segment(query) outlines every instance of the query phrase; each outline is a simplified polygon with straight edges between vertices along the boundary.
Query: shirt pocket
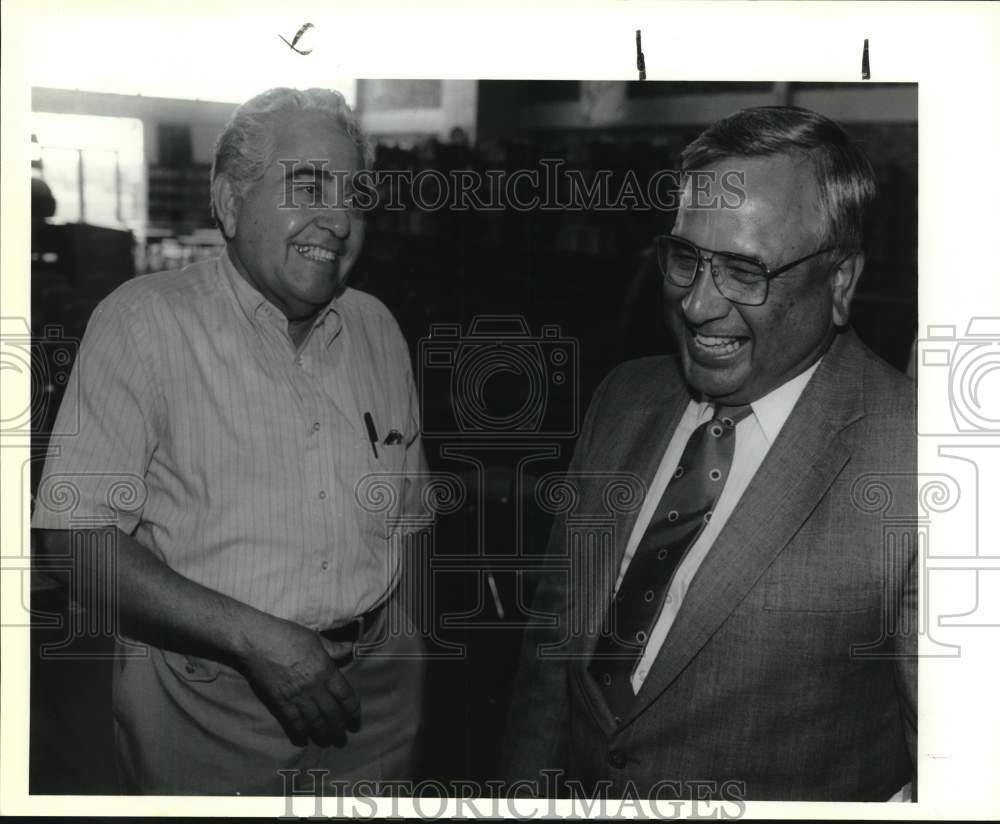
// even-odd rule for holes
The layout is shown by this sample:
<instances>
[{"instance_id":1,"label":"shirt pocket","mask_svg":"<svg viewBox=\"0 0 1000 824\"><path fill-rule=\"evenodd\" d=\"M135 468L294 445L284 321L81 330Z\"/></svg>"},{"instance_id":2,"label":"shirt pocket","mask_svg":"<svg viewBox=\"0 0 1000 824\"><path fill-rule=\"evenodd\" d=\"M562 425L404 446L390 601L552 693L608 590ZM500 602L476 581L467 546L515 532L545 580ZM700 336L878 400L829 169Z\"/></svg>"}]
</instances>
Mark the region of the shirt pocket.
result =
<instances>
[{"instance_id":1,"label":"shirt pocket","mask_svg":"<svg viewBox=\"0 0 1000 824\"><path fill-rule=\"evenodd\" d=\"M362 476L354 489L355 502L360 506L364 531L379 541L386 539L391 531L391 525L408 509L407 492L407 450L404 442L386 445L383 438L376 444L374 451L369 444Z\"/></svg>"},{"instance_id":2,"label":"shirt pocket","mask_svg":"<svg viewBox=\"0 0 1000 824\"><path fill-rule=\"evenodd\" d=\"M372 474L384 475L388 478L403 474L406 463L408 437L398 426L400 421L395 421L396 426L393 426L394 420L400 414L399 410L395 410L396 415L386 410L381 410L375 426L377 440L369 443L366 451L368 472Z\"/></svg>"}]
</instances>

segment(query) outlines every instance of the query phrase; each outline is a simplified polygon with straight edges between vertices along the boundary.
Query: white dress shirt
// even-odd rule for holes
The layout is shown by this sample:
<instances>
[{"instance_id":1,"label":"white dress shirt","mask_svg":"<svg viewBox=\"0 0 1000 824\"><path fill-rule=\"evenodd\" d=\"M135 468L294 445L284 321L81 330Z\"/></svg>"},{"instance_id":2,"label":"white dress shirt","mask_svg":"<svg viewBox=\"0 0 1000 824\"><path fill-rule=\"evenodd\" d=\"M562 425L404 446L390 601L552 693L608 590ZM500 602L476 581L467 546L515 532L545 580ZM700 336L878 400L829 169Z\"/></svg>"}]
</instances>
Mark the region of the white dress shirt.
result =
<instances>
[{"instance_id":1,"label":"white dress shirt","mask_svg":"<svg viewBox=\"0 0 1000 824\"><path fill-rule=\"evenodd\" d=\"M34 527L65 530L81 523L118 525L181 575L267 613L321 630L364 613L391 592L400 565L386 512L364 499L359 484L375 474L393 485L398 506L416 512L416 486L408 481L424 471L415 389L407 345L391 313L375 298L350 288L322 311L298 351L289 336L286 317L236 271L227 253L177 271L147 275L128 281L103 301L92 316L55 425L33 517ZM379 442L376 454L363 421L366 412L373 418ZM381 443L392 430L402 435L399 444Z\"/></svg>"},{"instance_id":2,"label":"white dress shirt","mask_svg":"<svg viewBox=\"0 0 1000 824\"><path fill-rule=\"evenodd\" d=\"M638 693L680 609L684 597L697 571L743 494L784 424L801 393L819 365L819 360L811 367L760 399L751 403L752 413L737 424L733 462L722 492L709 521L677 568L645 648L631 679L633 690ZM645 532L667 485L674 472L690 436L699 425L711 419L713 404L691 400L668 444L648 491L629 539L616 584L617 590Z\"/></svg>"}]
</instances>

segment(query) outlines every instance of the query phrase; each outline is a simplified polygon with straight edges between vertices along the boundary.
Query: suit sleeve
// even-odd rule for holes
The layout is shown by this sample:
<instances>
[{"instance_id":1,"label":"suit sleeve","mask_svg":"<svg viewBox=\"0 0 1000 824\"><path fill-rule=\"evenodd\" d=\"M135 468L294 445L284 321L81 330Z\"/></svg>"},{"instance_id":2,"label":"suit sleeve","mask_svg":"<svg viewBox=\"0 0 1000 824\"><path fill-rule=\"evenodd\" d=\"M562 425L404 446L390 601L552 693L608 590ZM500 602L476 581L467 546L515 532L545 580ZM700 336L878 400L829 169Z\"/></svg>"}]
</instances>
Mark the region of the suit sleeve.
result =
<instances>
[{"instance_id":1,"label":"suit sleeve","mask_svg":"<svg viewBox=\"0 0 1000 824\"><path fill-rule=\"evenodd\" d=\"M564 639L567 625L569 575L560 564L554 563L542 572L532 603L533 618L524 633L519 662L508 712L501 763L502 778L509 783L528 781L544 787L541 772L546 769L567 769L569 754L569 702L566 660L540 657L537 651L544 646L554 645ZM600 407L610 381L610 376L597 389L589 407L567 474L586 469L594 432L599 430ZM561 539L565 533L565 515L558 515L553 524L546 550L547 558L565 557L566 551Z\"/></svg>"},{"instance_id":2,"label":"suit sleeve","mask_svg":"<svg viewBox=\"0 0 1000 824\"><path fill-rule=\"evenodd\" d=\"M913 780L915 786L917 767L917 675L919 657L917 643L919 622L918 609L918 579L919 555L914 534L911 553L900 583L900 626L906 628L896 636L894 655L896 683L905 738L913 770Z\"/></svg>"},{"instance_id":3,"label":"suit sleeve","mask_svg":"<svg viewBox=\"0 0 1000 824\"><path fill-rule=\"evenodd\" d=\"M899 463L904 484L900 492L903 503L902 514L914 527L910 530L893 588L896 594L897 630L892 637L893 644L892 659L903 731L912 767L912 781L915 789L917 774L917 745L918 669L919 603L918 580L920 565L919 537L917 533L918 496L920 477L918 473L915 407L911 402L893 427L894 436L900 438L892 452ZM911 393L915 390L910 382L906 389Z\"/></svg>"}]
</instances>

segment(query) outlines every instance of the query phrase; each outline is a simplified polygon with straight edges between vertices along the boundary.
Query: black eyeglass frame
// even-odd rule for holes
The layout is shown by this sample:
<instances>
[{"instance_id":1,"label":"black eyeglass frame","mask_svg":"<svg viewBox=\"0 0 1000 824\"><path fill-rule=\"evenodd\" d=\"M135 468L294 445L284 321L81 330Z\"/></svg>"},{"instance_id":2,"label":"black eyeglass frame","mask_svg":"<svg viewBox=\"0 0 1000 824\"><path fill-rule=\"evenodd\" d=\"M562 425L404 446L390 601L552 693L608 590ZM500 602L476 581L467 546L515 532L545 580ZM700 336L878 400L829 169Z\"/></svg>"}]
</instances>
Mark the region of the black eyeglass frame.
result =
<instances>
[{"instance_id":1,"label":"black eyeglass frame","mask_svg":"<svg viewBox=\"0 0 1000 824\"><path fill-rule=\"evenodd\" d=\"M835 250L837 246L826 246L817 251L776 268L771 269L759 259L734 252L711 250L700 247L688 240L671 234L655 236L658 267L662 276L672 284L680 288L691 288L704 263L708 263L713 281L720 293L730 301L741 305L756 306L762 305L767 301L771 281L802 263L827 252ZM763 296L759 302L750 302L731 297L723 292L713 260L719 255L754 265L761 269L765 277ZM679 283L667 274L661 250L670 242L679 242L693 249L699 262L690 283Z\"/></svg>"}]
</instances>

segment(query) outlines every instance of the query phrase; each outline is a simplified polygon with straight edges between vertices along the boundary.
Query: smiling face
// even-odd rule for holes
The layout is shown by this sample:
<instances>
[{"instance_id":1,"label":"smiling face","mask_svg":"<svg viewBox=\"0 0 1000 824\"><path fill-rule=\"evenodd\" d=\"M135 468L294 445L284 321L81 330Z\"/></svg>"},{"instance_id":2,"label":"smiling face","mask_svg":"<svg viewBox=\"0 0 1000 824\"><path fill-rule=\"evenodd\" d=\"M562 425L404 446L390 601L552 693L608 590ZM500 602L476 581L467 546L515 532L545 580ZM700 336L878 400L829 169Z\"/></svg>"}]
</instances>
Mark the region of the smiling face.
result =
<instances>
[{"instance_id":1,"label":"smiling face","mask_svg":"<svg viewBox=\"0 0 1000 824\"><path fill-rule=\"evenodd\" d=\"M835 252L810 259L771 281L767 300L762 306L745 306L732 303L718 292L707 264L703 266L689 289L663 284L668 323L679 343L684 374L691 387L713 401L734 405L756 401L809 367L830 346L835 326L846 322L852 292L864 259L855 254L837 266ZM759 259L772 270L823 247L823 221L817 184L808 162L781 155L761 158L729 158L706 168L719 173L733 169L745 171L745 200L739 209L679 209L673 234L708 250L733 252ZM711 194L727 195L721 188Z\"/></svg>"},{"instance_id":2,"label":"smiling face","mask_svg":"<svg viewBox=\"0 0 1000 824\"><path fill-rule=\"evenodd\" d=\"M212 193L234 265L243 276L290 320L308 320L343 290L348 275L361 250L365 227L360 213L344 208L344 182L360 169L359 148L328 115L308 111L291 116L278 128L275 152L265 174L241 194L224 175L217 179Z\"/></svg>"}]
</instances>

